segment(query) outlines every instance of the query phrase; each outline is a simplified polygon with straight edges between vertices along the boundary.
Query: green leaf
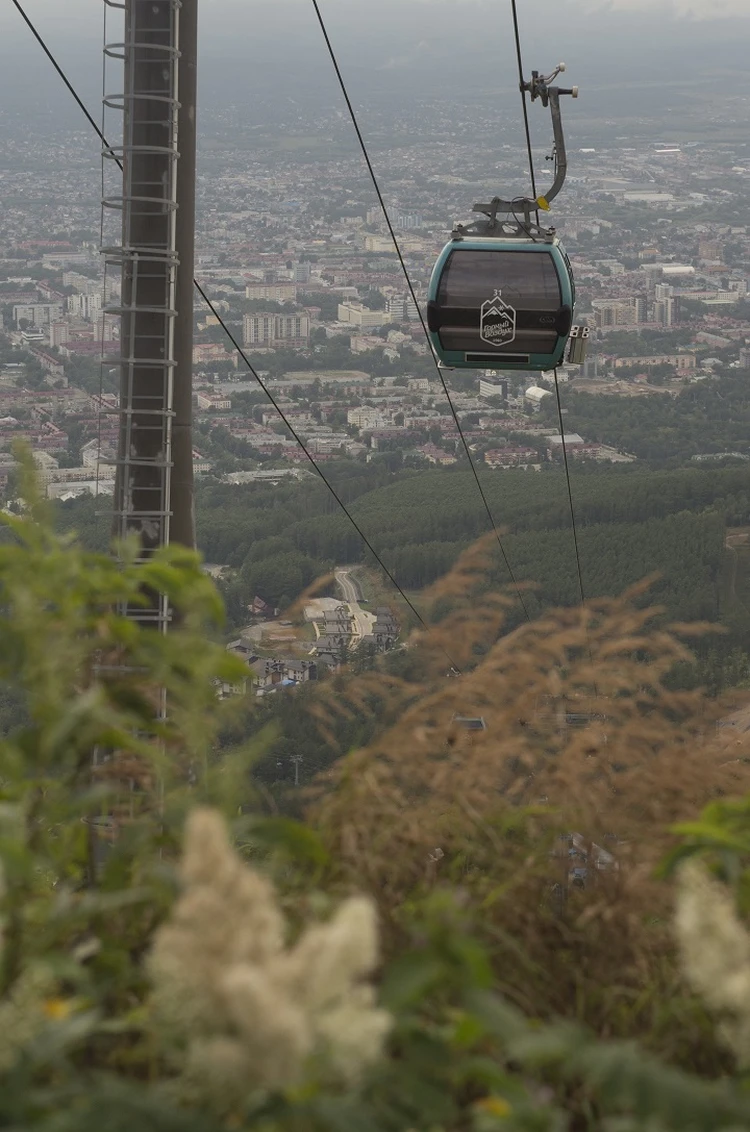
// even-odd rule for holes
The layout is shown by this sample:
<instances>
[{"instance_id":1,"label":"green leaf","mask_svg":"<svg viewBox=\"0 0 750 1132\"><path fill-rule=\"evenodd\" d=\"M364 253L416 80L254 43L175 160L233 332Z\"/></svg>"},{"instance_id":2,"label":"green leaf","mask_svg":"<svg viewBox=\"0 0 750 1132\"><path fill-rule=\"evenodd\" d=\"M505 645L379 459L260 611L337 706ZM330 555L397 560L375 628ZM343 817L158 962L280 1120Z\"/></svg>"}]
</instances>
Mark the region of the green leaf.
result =
<instances>
[{"instance_id":1,"label":"green leaf","mask_svg":"<svg viewBox=\"0 0 750 1132\"><path fill-rule=\"evenodd\" d=\"M329 856L316 832L309 827L292 819L280 817L252 818L246 829L253 842L266 848L280 851L299 864L305 863L320 867L325 866L329 861Z\"/></svg>"},{"instance_id":2,"label":"green leaf","mask_svg":"<svg viewBox=\"0 0 750 1132\"><path fill-rule=\"evenodd\" d=\"M429 991L437 985L445 973L444 964L437 957L427 950L410 952L395 959L386 967L380 989L380 998L383 1005L391 1011L402 1011L423 1001Z\"/></svg>"}]
</instances>

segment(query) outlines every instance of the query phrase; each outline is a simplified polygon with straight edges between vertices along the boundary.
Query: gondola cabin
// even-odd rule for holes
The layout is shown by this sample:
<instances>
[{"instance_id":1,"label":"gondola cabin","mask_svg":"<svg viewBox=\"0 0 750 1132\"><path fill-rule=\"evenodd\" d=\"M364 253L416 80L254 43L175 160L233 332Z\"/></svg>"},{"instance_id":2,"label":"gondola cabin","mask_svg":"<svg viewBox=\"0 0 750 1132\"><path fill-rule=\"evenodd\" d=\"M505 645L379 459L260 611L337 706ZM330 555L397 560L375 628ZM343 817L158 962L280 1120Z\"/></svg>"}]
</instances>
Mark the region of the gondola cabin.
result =
<instances>
[{"instance_id":1,"label":"gondola cabin","mask_svg":"<svg viewBox=\"0 0 750 1132\"><path fill-rule=\"evenodd\" d=\"M431 341L440 362L451 368L542 371L551 369L561 363L573 318L575 288L571 266L562 244L555 238L540 240L509 238L470 237L453 239L442 251L433 270L428 295L427 318Z\"/></svg>"}]
</instances>

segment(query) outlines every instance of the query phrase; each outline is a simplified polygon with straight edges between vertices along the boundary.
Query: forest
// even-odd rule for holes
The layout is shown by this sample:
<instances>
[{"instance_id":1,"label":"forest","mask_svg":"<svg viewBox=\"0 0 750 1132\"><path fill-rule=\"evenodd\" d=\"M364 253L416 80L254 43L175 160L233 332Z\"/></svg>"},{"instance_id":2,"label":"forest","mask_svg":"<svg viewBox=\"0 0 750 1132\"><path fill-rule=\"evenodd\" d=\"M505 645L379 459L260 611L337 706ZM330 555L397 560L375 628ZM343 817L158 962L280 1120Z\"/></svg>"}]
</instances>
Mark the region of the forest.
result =
<instances>
[{"instance_id":1,"label":"forest","mask_svg":"<svg viewBox=\"0 0 750 1132\"><path fill-rule=\"evenodd\" d=\"M744 467L702 467L657 471L628 467L591 471L574 468L572 486L584 594L588 597L611 595L648 576L657 575L652 594L672 617L718 619L744 636L748 620L741 602L729 598L726 580L725 529L750 522L750 487ZM278 486L199 483L197 498L198 547L207 562L231 567L231 580L222 584L232 631L246 622L246 605L256 596L285 607L311 582L340 563L375 565L359 536L322 482L313 478ZM468 545L489 530L489 521L470 472L451 469L389 471L385 465L340 461L326 465L330 481L401 587L417 592L444 574ZM540 473L509 471L482 474L482 484L516 580L537 584L528 604L533 613L550 606L575 604L581 598L563 470L551 467ZM87 546L104 548L108 535L106 523L90 498L56 505L60 528L77 530ZM510 581L499 552L489 585L505 585ZM742 590L743 558L733 591Z\"/></svg>"},{"instance_id":2,"label":"forest","mask_svg":"<svg viewBox=\"0 0 750 1132\"><path fill-rule=\"evenodd\" d=\"M566 426L569 431L576 431L590 441L606 443L649 462L653 466L675 465L699 454L734 452L750 455L750 405L747 394L748 379L746 373L735 371L722 377L689 384L674 398L668 395L655 395L626 398L595 395L572 388L562 391L563 404L568 410ZM543 408L543 419L556 423L554 406Z\"/></svg>"}]
</instances>

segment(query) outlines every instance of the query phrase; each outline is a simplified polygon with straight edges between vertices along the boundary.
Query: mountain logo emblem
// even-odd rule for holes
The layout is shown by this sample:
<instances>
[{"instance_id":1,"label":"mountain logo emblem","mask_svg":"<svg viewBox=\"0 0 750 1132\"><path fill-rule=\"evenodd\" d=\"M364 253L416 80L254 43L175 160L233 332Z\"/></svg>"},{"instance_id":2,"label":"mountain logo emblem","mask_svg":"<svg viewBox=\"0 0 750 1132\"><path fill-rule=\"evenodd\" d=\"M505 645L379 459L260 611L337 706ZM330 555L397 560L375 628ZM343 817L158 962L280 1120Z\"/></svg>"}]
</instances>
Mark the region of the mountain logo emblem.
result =
<instances>
[{"instance_id":1,"label":"mountain logo emblem","mask_svg":"<svg viewBox=\"0 0 750 1132\"><path fill-rule=\"evenodd\" d=\"M493 298L485 301L480 308L480 338L491 345L500 346L514 341L516 334L516 310L502 300L500 290L496 289Z\"/></svg>"}]
</instances>

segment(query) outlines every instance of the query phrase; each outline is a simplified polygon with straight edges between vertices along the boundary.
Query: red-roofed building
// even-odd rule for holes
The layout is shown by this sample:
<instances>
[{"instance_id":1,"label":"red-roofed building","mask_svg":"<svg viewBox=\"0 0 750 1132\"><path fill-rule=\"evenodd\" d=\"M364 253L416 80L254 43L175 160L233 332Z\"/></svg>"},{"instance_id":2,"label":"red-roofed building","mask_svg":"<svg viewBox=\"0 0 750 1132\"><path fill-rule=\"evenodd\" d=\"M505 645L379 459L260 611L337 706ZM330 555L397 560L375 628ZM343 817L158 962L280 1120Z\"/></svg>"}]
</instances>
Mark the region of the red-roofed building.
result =
<instances>
[{"instance_id":1,"label":"red-roofed building","mask_svg":"<svg viewBox=\"0 0 750 1132\"><path fill-rule=\"evenodd\" d=\"M499 449L488 450L484 456L484 461L487 466L505 468L539 462L537 450L527 446L507 446Z\"/></svg>"}]
</instances>

